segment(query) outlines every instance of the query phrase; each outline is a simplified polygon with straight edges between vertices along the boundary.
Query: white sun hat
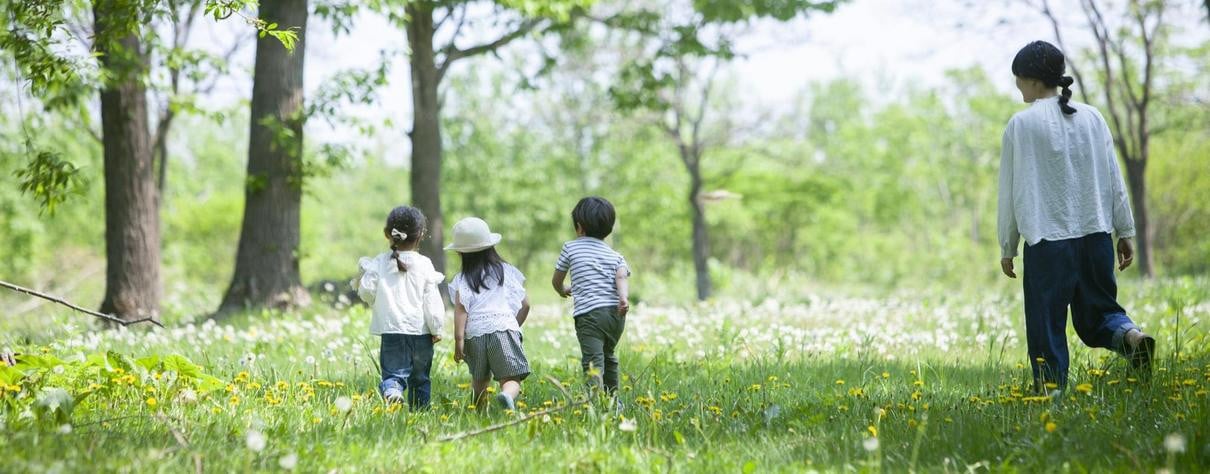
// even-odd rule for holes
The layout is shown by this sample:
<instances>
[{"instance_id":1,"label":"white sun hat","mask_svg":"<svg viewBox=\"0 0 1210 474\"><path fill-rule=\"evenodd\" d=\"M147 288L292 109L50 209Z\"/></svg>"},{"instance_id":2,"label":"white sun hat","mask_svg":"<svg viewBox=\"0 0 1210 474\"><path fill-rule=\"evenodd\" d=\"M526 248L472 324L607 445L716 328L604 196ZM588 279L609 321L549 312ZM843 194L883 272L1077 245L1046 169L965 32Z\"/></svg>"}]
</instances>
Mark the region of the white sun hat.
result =
<instances>
[{"instance_id":1,"label":"white sun hat","mask_svg":"<svg viewBox=\"0 0 1210 474\"><path fill-rule=\"evenodd\" d=\"M474 217L468 217L457 222L453 227L453 242L445 247L445 250L466 253L481 251L496 245L503 239L500 233L491 233L487 223L481 219Z\"/></svg>"}]
</instances>

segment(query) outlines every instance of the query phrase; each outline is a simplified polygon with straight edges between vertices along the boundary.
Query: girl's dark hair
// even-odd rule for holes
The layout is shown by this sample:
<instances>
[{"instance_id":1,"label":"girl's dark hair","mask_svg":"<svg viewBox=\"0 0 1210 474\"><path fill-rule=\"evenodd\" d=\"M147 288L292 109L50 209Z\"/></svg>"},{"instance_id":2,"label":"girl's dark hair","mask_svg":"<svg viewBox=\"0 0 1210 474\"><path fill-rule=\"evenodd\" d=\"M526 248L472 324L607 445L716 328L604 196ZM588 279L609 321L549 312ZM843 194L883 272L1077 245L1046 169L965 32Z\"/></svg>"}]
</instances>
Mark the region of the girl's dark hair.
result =
<instances>
[{"instance_id":1,"label":"girl's dark hair","mask_svg":"<svg viewBox=\"0 0 1210 474\"><path fill-rule=\"evenodd\" d=\"M1058 102L1061 109L1066 115L1075 114L1078 110L1068 104L1072 95L1070 87L1074 82L1073 78L1065 75L1065 56L1056 46L1044 41L1035 41L1022 48L1015 57L1012 63L1012 72L1015 76L1039 80L1047 87L1061 87L1062 91Z\"/></svg>"},{"instance_id":2,"label":"girl's dark hair","mask_svg":"<svg viewBox=\"0 0 1210 474\"><path fill-rule=\"evenodd\" d=\"M384 230L385 234L390 238L390 247L392 251L392 258L396 263L400 272L407 272L407 267L399 258L398 252L404 247L412 245L423 237L427 223L426 217L419 209L409 206L400 206L393 209L388 216Z\"/></svg>"},{"instance_id":3,"label":"girl's dark hair","mask_svg":"<svg viewBox=\"0 0 1210 474\"><path fill-rule=\"evenodd\" d=\"M502 285L504 281L504 270L503 265L504 261L493 247L475 252L465 253L460 253L462 264L462 274L472 291L477 293L486 288L489 278L496 280L496 286Z\"/></svg>"},{"instance_id":4,"label":"girl's dark hair","mask_svg":"<svg viewBox=\"0 0 1210 474\"><path fill-rule=\"evenodd\" d=\"M581 199L575 206L571 214L573 224L578 224L587 236L602 239L606 237L612 232L616 216L614 206L607 200L601 197L591 196Z\"/></svg>"}]
</instances>

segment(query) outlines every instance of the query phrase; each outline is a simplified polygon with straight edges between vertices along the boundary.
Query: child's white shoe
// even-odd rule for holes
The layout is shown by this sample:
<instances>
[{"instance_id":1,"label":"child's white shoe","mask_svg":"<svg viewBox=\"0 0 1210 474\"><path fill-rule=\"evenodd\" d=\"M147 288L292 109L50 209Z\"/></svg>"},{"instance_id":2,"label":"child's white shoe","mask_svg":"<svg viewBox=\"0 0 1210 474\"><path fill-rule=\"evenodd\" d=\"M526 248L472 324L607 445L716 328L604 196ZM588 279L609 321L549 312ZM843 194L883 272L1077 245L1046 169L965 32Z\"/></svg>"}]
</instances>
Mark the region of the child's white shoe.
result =
<instances>
[{"instance_id":1,"label":"child's white shoe","mask_svg":"<svg viewBox=\"0 0 1210 474\"><path fill-rule=\"evenodd\" d=\"M496 400L503 409L514 411L516 410L515 403L513 399L508 394L504 393L499 393L495 398Z\"/></svg>"},{"instance_id":2,"label":"child's white shoe","mask_svg":"<svg viewBox=\"0 0 1210 474\"><path fill-rule=\"evenodd\" d=\"M403 392L396 388L391 388L383 391L383 398L389 403L401 403L403 400Z\"/></svg>"}]
</instances>

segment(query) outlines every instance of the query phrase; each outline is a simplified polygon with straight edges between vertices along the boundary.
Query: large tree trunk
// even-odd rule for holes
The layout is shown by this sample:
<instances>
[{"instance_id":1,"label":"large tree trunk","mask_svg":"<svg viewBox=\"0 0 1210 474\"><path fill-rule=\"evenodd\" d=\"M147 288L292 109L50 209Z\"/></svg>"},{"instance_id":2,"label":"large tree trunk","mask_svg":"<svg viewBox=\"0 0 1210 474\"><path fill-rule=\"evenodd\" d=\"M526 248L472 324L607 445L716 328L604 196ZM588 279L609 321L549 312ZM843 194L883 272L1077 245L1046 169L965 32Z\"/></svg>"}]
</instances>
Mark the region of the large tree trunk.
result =
<instances>
[{"instance_id":1,"label":"large tree trunk","mask_svg":"<svg viewBox=\"0 0 1210 474\"><path fill-rule=\"evenodd\" d=\"M436 64L433 45L434 29L432 5L425 2L409 2L406 10L408 15L407 32L410 49L411 76L414 123L410 133L411 143L411 170L410 177L412 205L418 207L427 217L429 228L428 238L422 241L421 252L430 258L438 271L445 271L445 257L443 249L443 218L440 195L442 156L442 140L440 126L440 111L441 105L439 96L440 74Z\"/></svg>"},{"instance_id":2,"label":"large tree trunk","mask_svg":"<svg viewBox=\"0 0 1210 474\"><path fill-rule=\"evenodd\" d=\"M1146 202L1147 193L1145 179L1146 159L1126 159L1125 162L1127 174L1127 180L1130 192L1131 204L1134 215L1136 230L1136 256L1140 273L1147 278L1154 275L1152 252L1152 234Z\"/></svg>"},{"instance_id":3,"label":"large tree trunk","mask_svg":"<svg viewBox=\"0 0 1210 474\"><path fill-rule=\"evenodd\" d=\"M301 283L299 268L300 215L302 193L303 127L302 108L304 104L303 72L308 11L307 0L263 0L260 4L260 18L270 23L277 23L281 29L294 29L299 36L292 54L272 35L258 39L254 73L246 188L246 201L234 275L219 310L219 315L249 307L290 307L308 304L310 297Z\"/></svg>"},{"instance_id":4,"label":"large tree trunk","mask_svg":"<svg viewBox=\"0 0 1210 474\"><path fill-rule=\"evenodd\" d=\"M692 249L696 278L697 297L701 302L711 297L712 289L708 265L709 245L704 206L700 196L703 184L700 173L700 169L696 166L689 166L691 182L689 197L692 211Z\"/></svg>"},{"instance_id":5,"label":"large tree trunk","mask_svg":"<svg viewBox=\"0 0 1210 474\"><path fill-rule=\"evenodd\" d=\"M112 75L100 92L104 160L107 268L105 296L100 308L101 312L114 314L124 319L136 319L159 315L161 292L159 273L160 257L160 222L158 212L158 195L155 183L146 102L146 92L141 79L146 67L137 28L132 32L114 31L120 27L120 8L105 0L94 3L94 30L98 40L95 46L103 68Z\"/></svg>"}]
</instances>

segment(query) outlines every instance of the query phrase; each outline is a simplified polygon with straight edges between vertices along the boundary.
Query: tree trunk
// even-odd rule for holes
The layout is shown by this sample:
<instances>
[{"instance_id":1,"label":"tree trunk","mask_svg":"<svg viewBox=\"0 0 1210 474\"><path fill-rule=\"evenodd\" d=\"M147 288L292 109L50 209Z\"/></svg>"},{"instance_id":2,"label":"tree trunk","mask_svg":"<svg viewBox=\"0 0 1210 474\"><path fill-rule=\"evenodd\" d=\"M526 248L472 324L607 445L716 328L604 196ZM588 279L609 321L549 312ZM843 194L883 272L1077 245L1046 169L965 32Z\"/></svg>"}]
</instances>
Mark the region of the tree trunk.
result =
<instances>
[{"instance_id":1,"label":"tree trunk","mask_svg":"<svg viewBox=\"0 0 1210 474\"><path fill-rule=\"evenodd\" d=\"M437 271L445 272L445 256L443 248L443 232L444 226L440 195L442 156L442 140L440 126L439 70L436 64L433 43L435 33L432 6L426 2L409 2L406 10L408 15L407 32L410 49L411 80L413 105L413 127L410 133L411 145L411 169L410 178L412 205L419 208L428 219L428 237L422 241L421 252L431 259Z\"/></svg>"},{"instance_id":2,"label":"tree trunk","mask_svg":"<svg viewBox=\"0 0 1210 474\"><path fill-rule=\"evenodd\" d=\"M1131 206L1133 210L1136 229L1136 257L1140 273L1147 278L1154 275L1152 252L1152 234L1146 202L1146 185L1145 181L1146 159L1126 159L1125 162L1127 174L1127 180L1130 192Z\"/></svg>"},{"instance_id":3,"label":"tree trunk","mask_svg":"<svg viewBox=\"0 0 1210 474\"><path fill-rule=\"evenodd\" d=\"M219 316L248 307L294 307L308 304L311 298L301 283L299 268L300 215L302 192L303 114L304 98L303 78L308 8L307 0L263 0L260 4L260 18L270 23L277 23L281 29L294 29L299 36L292 54L272 35L258 38L254 72L244 216L233 279L218 311Z\"/></svg>"},{"instance_id":4,"label":"tree trunk","mask_svg":"<svg viewBox=\"0 0 1210 474\"><path fill-rule=\"evenodd\" d=\"M688 167L690 174L691 183L689 196L692 212L692 248L696 279L696 285L698 300L703 301L709 298L712 292L708 263L709 251L709 244L705 216L704 205L700 198L703 184L698 166L694 165Z\"/></svg>"},{"instance_id":5,"label":"tree trunk","mask_svg":"<svg viewBox=\"0 0 1210 474\"><path fill-rule=\"evenodd\" d=\"M146 59L142 52L138 31L126 32L114 31L121 21L115 19L121 9L109 2L99 1L94 4L94 31L98 40L95 47L100 56L101 66L112 75L100 92L104 158L107 270L105 295L99 311L129 320L158 315L161 295L159 271L160 259L160 225L157 189L155 185L145 91L141 78L146 69Z\"/></svg>"}]
</instances>

